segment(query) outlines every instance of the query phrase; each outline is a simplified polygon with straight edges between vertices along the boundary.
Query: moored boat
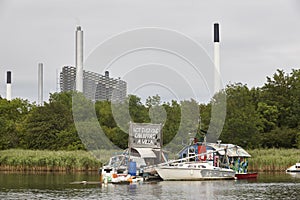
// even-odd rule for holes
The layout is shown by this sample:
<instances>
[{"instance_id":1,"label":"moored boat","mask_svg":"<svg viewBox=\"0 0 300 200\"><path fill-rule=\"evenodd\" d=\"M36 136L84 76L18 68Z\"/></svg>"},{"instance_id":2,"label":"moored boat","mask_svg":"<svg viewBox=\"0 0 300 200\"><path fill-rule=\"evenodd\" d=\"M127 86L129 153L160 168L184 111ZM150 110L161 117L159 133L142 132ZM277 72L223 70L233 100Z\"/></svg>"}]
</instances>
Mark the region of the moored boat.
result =
<instances>
[{"instance_id":1,"label":"moored boat","mask_svg":"<svg viewBox=\"0 0 300 200\"><path fill-rule=\"evenodd\" d=\"M291 173L300 173L300 163L296 163L296 164L290 167L286 170L286 172Z\"/></svg>"},{"instance_id":2,"label":"moored boat","mask_svg":"<svg viewBox=\"0 0 300 200\"><path fill-rule=\"evenodd\" d=\"M257 172L250 172L246 173L236 173L235 176L237 179L253 179L257 178L258 174Z\"/></svg>"},{"instance_id":3,"label":"moored boat","mask_svg":"<svg viewBox=\"0 0 300 200\"><path fill-rule=\"evenodd\" d=\"M155 165L160 164L160 160L159 157L160 151L152 148L130 148L132 149L127 149L122 153L111 157L109 162L101 168L99 170L101 182L115 183L124 182L133 182L137 180L140 181L137 177L142 177L146 179L154 179L158 177L154 168ZM165 157L165 154L163 153L162 157Z\"/></svg>"},{"instance_id":4,"label":"moored boat","mask_svg":"<svg viewBox=\"0 0 300 200\"><path fill-rule=\"evenodd\" d=\"M206 162L181 162L177 163L173 163L169 165L162 165L155 168L160 177L164 180L215 180L234 179L235 175L235 171L230 169L215 167Z\"/></svg>"},{"instance_id":5,"label":"moored boat","mask_svg":"<svg viewBox=\"0 0 300 200\"><path fill-rule=\"evenodd\" d=\"M237 145L231 144L224 144L219 141L216 143L208 143L204 142L202 143L197 141L195 138L191 145L187 146L179 152L179 158L182 159L186 158L188 156L192 156L192 159L189 159L189 161L194 161L198 162L201 161L205 161L211 165L211 166L225 168L229 168L235 171L235 175L236 179L240 179L257 178L258 174L257 172L248 172L248 160L251 156L246 150L241 147ZM193 156L198 154L200 156Z\"/></svg>"}]
</instances>

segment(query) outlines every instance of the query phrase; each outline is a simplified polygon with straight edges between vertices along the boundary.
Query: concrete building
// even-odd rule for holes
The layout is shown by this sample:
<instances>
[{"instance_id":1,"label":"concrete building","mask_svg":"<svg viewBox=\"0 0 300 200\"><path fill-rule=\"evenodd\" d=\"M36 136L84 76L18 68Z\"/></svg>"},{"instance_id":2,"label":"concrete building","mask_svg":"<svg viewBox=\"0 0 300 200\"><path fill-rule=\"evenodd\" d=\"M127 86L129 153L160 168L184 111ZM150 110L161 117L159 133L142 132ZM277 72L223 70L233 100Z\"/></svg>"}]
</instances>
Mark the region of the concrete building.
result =
<instances>
[{"instance_id":1,"label":"concrete building","mask_svg":"<svg viewBox=\"0 0 300 200\"><path fill-rule=\"evenodd\" d=\"M95 102L96 101L106 100L113 101L122 101L126 99L127 93L127 83L119 78L117 79L109 77L109 72L106 70L105 75L83 70L83 93L86 98L90 99ZM76 91L76 68L71 66L64 66L60 74L60 88L62 92L69 91Z\"/></svg>"}]
</instances>

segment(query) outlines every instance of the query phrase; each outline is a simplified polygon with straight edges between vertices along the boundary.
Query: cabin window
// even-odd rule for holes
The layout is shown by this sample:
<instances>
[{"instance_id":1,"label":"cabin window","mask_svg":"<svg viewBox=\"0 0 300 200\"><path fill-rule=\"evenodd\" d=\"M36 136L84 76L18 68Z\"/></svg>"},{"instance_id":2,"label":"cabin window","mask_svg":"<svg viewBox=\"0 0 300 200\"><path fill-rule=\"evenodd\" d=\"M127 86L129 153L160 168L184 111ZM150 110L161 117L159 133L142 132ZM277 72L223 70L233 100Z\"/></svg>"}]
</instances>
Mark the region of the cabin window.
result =
<instances>
[{"instance_id":1,"label":"cabin window","mask_svg":"<svg viewBox=\"0 0 300 200\"><path fill-rule=\"evenodd\" d=\"M189 153L195 153L195 149L192 147L189 148Z\"/></svg>"}]
</instances>

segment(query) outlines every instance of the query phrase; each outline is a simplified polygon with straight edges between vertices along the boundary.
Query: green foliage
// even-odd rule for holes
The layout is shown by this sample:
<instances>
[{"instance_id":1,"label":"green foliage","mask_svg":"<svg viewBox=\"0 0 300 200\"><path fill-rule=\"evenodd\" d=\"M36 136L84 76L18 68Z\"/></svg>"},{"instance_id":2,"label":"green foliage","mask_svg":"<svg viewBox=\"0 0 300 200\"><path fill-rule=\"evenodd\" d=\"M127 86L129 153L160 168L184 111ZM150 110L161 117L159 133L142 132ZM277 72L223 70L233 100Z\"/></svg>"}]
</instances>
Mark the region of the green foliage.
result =
<instances>
[{"instance_id":1,"label":"green foliage","mask_svg":"<svg viewBox=\"0 0 300 200\"><path fill-rule=\"evenodd\" d=\"M273 147L280 148L278 147L288 148L299 147L299 142L298 135L300 131L300 70L294 70L289 74L284 73L281 69L277 71L272 78L267 77L267 83L261 88L252 88L250 91L247 86L239 83L228 85L226 89L227 99L227 113L224 127L221 138L224 142L232 143L247 147L255 148L260 147L272 148ZM206 112L202 114L204 118L210 117L207 111L209 108L209 104L207 105L202 105L202 109L206 110ZM203 121L207 127L207 119L203 120Z\"/></svg>"},{"instance_id":2,"label":"green foliage","mask_svg":"<svg viewBox=\"0 0 300 200\"><path fill-rule=\"evenodd\" d=\"M300 160L300 149L293 149L271 148L269 149L258 149L248 150L248 151L251 156L249 160L249 170L254 171L285 171L286 169Z\"/></svg>"},{"instance_id":3,"label":"green foliage","mask_svg":"<svg viewBox=\"0 0 300 200\"><path fill-rule=\"evenodd\" d=\"M263 132L269 132L277 127L277 123L279 114L278 108L274 105L272 106L265 104L267 103L262 102L258 102L257 108L257 112L259 113L261 121L263 125Z\"/></svg>"},{"instance_id":4,"label":"green foliage","mask_svg":"<svg viewBox=\"0 0 300 200\"><path fill-rule=\"evenodd\" d=\"M129 95L128 101L129 103L129 111L132 121L138 123L143 123L150 122L150 119L148 113L148 109L141 103L141 99L138 97L134 95Z\"/></svg>"},{"instance_id":5,"label":"green foliage","mask_svg":"<svg viewBox=\"0 0 300 200\"><path fill-rule=\"evenodd\" d=\"M28 150L11 149L0 151L0 169L3 170L32 171L30 170L43 171L76 171L97 170L101 166L101 162L94 157L86 151L64 151Z\"/></svg>"},{"instance_id":6,"label":"green foliage","mask_svg":"<svg viewBox=\"0 0 300 200\"><path fill-rule=\"evenodd\" d=\"M156 95L151 97L149 96L146 100L146 105L148 108L153 106L157 106L161 104L161 99L159 95Z\"/></svg>"},{"instance_id":7,"label":"green foliage","mask_svg":"<svg viewBox=\"0 0 300 200\"><path fill-rule=\"evenodd\" d=\"M298 132L296 136L296 148L300 149L300 132Z\"/></svg>"},{"instance_id":8,"label":"green foliage","mask_svg":"<svg viewBox=\"0 0 300 200\"><path fill-rule=\"evenodd\" d=\"M267 105L274 106L278 109L278 115L277 126L279 127L286 126L292 128L299 127L300 123L299 116L300 118L300 70L293 70L291 74L287 74L282 70L278 70L272 77L273 78L267 77L267 82L262 88L261 94L260 101L265 102Z\"/></svg>"},{"instance_id":9,"label":"green foliage","mask_svg":"<svg viewBox=\"0 0 300 200\"><path fill-rule=\"evenodd\" d=\"M293 147L297 148L297 138L300 132L296 130L284 127L280 127L282 128L277 128L267 133L260 134L257 138L262 147L267 148L293 148Z\"/></svg>"},{"instance_id":10,"label":"green foliage","mask_svg":"<svg viewBox=\"0 0 300 200\"><path fill-rule=\"evenodd\" d=\"M20 140L19 136L21 127L22 127L22 122L32 108L28 101L19 99L14 99L11 101L6 101L8 100L0 98L0 150L5 149L18 147Z\"/></svg>"},{"instance_id":11,"label":"green foliage","mask_svg":"<svg viewBox=\"0 0 300 200\"><path fill-rule=\"evenodd\" d=\"M120 148L126 148L128 143L128 130L130 121L141 123L163 123L163 144L169 149L175 152L175 149L181 148L183 143L187 144L190 137L197 137L203 139L200 129L208 131L210 136L219 136L218 130L214 127L223 127L222 117L226 114L225 123L220 138L223 142L236 144L248 148L256 148L260 147L269 148L300 148L300 70L297 69L288 74L281 70L277 70L273 77L268 77L263 87L249 89L246 85L239 83L228 85L225 90L215 94L208 104L200 104L194 100L184 100L180 102L174 101L162 103L158 95L147 98L144 106L139 97L130 94L124 102L112 102L106 101L92 102L84 97L81 93L67 92L50 94L49 102L40 107L25 100L17 99L9 101L0 97L0 150L14 148L49 150L71 150L84 149L93 150L106 149L112 142ZM105 140L99 136L100 126L106 136ZM226 110L223 109L226 101ZM213 137L208 139L217 140Z\"/></svg>"},{"instance_id":12,"label":"green foliage","mask_svg":"<svg viewBox=\"0 0 300 200\"><path fill-rule=\"evenodd\" d=\"M169 143L175 136L177 133L179 129L181 118L181 108L179 103L175 101L172 101L172 103L165 103L164 102L163 107L167 115L166 118L166 120L163 127L163 144L165 145Z\"/></svg>"},{"instance_id":13,"label":"green foliage","mask_svg":"<svg viewBox=\"0 0 300 200\"><path fill-rule=\"evenodd\" d=\"M109 101L99 101L95 103L95 108L97 117L101 126L105 126L111 128L112 128L117 126L112 113L111 106L111 102Z\"/></svg>"},{"instance_id":14,"label":"green foliage","mask_svg":"<svg viewBox=\"0 0 300 200\"><path fill-rule=\"evenodd\" d=\"M79 139L74 125L72 113L72 93L56 93L50 95L49 103L45 103L45 105L38 107L34 107L26 117L23 123L22 134L19 136L22 138L22 142L20 143L20 147L28 149L46 149L53 150L84 149L83 145Z\"/></svg>"},{"instance_id":15,"label":"green foliage","mask_svg":"<svg viewBox=\"0 0 300 200\"><path fill-rule=\"evenodd\" d=\"M256 108L252 97L251 90L248 89L246 85L237 84L227 86L226 90L227 98L227 113L224 128L221 136L221 140L226 143L231 143L243 146L252 146L254 142L251 136L258 133L262 125L258 113L256 112Z\"/></svg>"}]
</instances>

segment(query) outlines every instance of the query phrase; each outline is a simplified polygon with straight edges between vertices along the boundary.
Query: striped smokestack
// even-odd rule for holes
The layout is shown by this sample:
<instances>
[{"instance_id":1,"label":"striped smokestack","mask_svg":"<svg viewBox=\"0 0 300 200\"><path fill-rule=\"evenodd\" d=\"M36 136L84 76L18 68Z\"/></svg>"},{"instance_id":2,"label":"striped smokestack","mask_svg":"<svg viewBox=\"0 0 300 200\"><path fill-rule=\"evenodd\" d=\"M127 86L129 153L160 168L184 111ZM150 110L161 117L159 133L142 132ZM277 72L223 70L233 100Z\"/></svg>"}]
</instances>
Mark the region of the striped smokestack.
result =
<instances>
[{"instance_id":1,"label":"striped smokestack","mask_svg":"<svg viewBox=\"0 0 300 200\"><path fill-rule=\"evenodd\" d=\"M83 92L83 31L82 31L80 26L77 26L76 33L76 52L75 68L76 66L76 91L81 92Z\"/></svg>"},{"instance_id":2,"label":"striped smokestack","mask_svg":"<svg viewBox=\"0 0 300 200\"><path fill-rule=\"evenodd\" d=\"M9 102L11 99L11 86L12 80L11 75L11 71L7 71L7 84L6 97Z\"/></svg>"},{"instance_id":3,"label":"striped smokestack","mask_svg":"<svg viewBox=\"0 0 300 200\"><path fill-rule=\"evenodd\" d=\"M216 23L214 25L214 64L215 68L214 79L214 93L219 92L221 86L220 85L220 40L219 29L219 25L220 24Z\"/></svg>"}]
</instances>

